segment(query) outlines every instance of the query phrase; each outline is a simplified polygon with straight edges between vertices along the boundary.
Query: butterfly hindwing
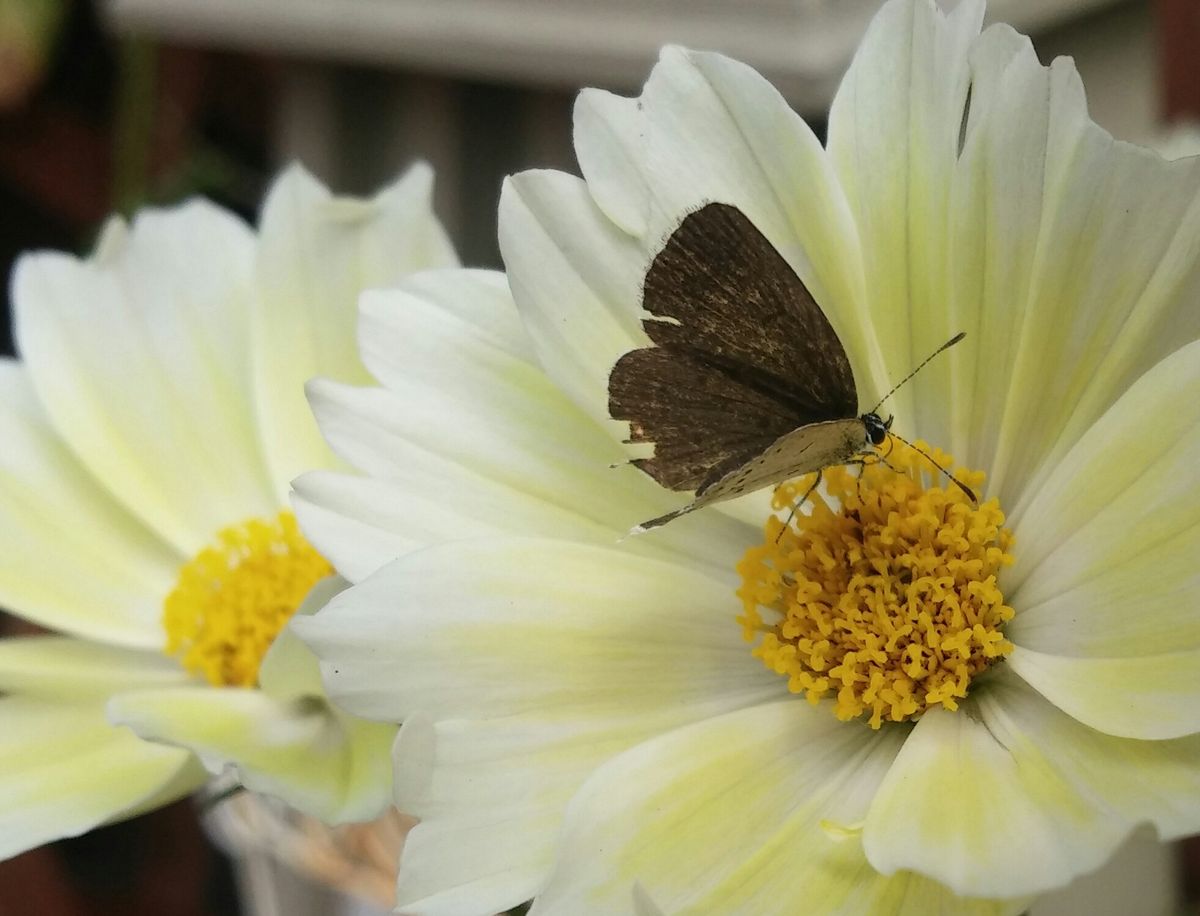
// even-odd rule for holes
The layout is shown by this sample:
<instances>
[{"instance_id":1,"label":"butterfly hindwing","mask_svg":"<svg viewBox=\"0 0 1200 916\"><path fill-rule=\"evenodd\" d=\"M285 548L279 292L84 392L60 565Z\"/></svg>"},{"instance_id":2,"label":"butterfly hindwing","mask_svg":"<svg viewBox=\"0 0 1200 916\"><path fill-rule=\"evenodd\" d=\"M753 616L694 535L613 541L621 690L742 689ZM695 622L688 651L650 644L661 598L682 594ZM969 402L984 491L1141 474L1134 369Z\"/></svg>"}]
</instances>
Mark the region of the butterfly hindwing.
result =
<instances>
[{"instance_id":1,"label":"butterfly hindwing","mask_svg":"<svg viewBox=\"0 0 1200 916\"><path fill-rule=\"evenodd\" d=\"M615 365L609 380L609 415L631 424L631 442L654 442L654 457L637 463L659 483L674 490L696 490L747 464L793 430L815 423L855 417L857 397L848 359L833 329L797 274L747 217L731 205L711 203L686 216L651 263L643 287L644 328L656 346L627 352Z\"/></svg>"},{"instance_id":2,"label":"butterfly hindwing","mask_svg":"<svg viewBox=\"0 0 1200 916\"><path fill-rule=\"evenodd\" d=\"M610 379L610 411L615 418L630 420L630 443L655 442L655 456L634 462L663 486L675 490L696 490L720 471L743 464L747 456L758 453L795 426L793 417L774 400L756 390L731 381L727 376L689 354L674 353L655 347L635 350L625 354L613 369Z\"/></svg>"},{"instance_id":3,"label":"butterfly hindwing","mask_svg":"<svg viewBox=\"0 0 1200 916\"><path fill-rule=\"evenodd\" d=\"M710 504L743 495L769 485L835 465L843 464L864 450L868 440L862 420L854 418L815 423L790 431L763 449L745 463L701 484L693 501L680 509L640 524L639 529L648 530Z\"/></svg>"}]
</instances>

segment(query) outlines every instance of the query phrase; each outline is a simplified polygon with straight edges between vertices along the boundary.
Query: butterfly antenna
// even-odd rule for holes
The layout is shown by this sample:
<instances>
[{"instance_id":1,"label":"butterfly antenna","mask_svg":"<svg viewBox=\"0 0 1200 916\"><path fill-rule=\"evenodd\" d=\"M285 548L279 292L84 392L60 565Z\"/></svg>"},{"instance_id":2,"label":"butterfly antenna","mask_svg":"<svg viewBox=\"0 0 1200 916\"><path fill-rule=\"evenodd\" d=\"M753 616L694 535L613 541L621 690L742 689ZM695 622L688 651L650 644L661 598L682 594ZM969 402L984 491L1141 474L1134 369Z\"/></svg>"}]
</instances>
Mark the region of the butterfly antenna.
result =
<instances>
[{"instance_id":1,"label":"butterfly antenna","mask_svg":"<svg viewBox=\"0 0 1200 916\"><path fill-rule=\"evenodd\" d=\"M975 492L956 477L948 470L936 461L928 453L896 433L889 431L888 435L898 439L923 456L944 475L969 497L973 505L978 506L979 502Z\"/></svg>"},{"instance_id":2,"label":"butterfly antenna","mask_svg":"<svg viewBox=\"0 0 1200 916\"><path fill-rule=\"evenodd\" d=\"M919 372L935 357L950 347L956 344L965 338L965 332L960 332L943 344L927 357L914 369L890 390L872 409L869 413L876 413L881 405Z\"/></svg>"}]
</instances>

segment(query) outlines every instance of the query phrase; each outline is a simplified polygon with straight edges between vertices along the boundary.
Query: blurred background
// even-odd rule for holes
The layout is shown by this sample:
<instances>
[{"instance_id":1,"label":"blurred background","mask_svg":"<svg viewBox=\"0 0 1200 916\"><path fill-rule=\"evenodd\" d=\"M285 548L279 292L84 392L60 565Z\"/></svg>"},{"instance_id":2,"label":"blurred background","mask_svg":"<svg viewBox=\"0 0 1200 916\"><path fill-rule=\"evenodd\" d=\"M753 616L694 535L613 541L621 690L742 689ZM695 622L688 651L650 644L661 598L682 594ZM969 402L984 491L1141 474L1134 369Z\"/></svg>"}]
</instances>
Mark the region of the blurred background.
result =
<instances>
[{"instance_id":1,"label":"blurred background","mask_svg":"<svg viewBox=\"0 0 1200 916\"><path fill-rule=\"evenodd\" d=\"M0 0L0 257L6 277L19 251L47 247L86 252L106 214L203 193L253 219L265 184L280 164L298 158L339 192L368 194L418 157L437 169L436 207L468 265L499 266L494 216L502 176L531 166L575 170L569 116L575 91L587 85L636 95L661 45L672 42L729 53L765 73L819 132L839 78L879 0ZM1200 0L990 0L989 16L1032 35L1043 61L1065 53L1077 59L1095 119L1118 137L1169 148L1172 153L1200 152L1200 135L1179 127L1200 120ZM244 866L234 867L207 842L189 803L0 863L0 916L123 914L238 914L237 883L251 880ZM1034 916L1200 914L1200 844L1166 847L1140 835L1128 844L1115 867L1035 906ZM0 327L0 350L12 353L6 292ZM321 891L300 893L311 905Z\"/></svg>"}]
</instances>

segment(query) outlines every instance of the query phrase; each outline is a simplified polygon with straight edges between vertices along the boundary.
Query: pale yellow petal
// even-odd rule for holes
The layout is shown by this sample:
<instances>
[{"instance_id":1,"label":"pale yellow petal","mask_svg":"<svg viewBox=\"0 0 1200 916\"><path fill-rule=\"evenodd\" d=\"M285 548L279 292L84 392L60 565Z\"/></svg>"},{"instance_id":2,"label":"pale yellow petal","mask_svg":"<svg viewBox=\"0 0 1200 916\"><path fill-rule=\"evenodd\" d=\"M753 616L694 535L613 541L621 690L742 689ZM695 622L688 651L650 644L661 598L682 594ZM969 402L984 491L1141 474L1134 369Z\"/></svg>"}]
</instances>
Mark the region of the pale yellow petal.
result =
<instances>
[{"instance_id":1,"label":"pale yellow petal","mask_svg":"<svg viewBox=\"0 0 1200 916\"><path fill-rule=\"evenodd\" d=\"M989 491L1017 516L1029 506L1038 486L1083 433L1136 378L1179 346L1200 336L1200 314L1191 306L1200 290L1200 161L1167 163L1153 153L1117 142L1088 118L1082 83L1068 58L1043 68L1028 40L1000 25L986 32L972 53L972 102L961 155L953 176L953 228L948 254L952 280L948 309L959 316L975 347L950 356L955 376L944 385L936 374L922 380L922 399L952 396L959 442L950 443L957 457L989 472Z\"/></svg>"},{"instance_id":2,"label":"pale yellow petal","mask_svg":"<svg viewBox=\"0 0 1200 916\"><path fill-rule=\"evenodd\" d=\"M160 651L147 651L89 642L64 636L41 635L0 639L0 691L67 700L72 697L94 699L97 695L140 686L156 686L185 683L189 678L179 665Z\"/></svg>"},{"instance_id":3,"label":"pale yellow petal","mask_svg":"<svg viewBox=\"0 0 1200 916\"><path fill-rule=\"evenodd\" d=\"M56 433L36 397L26 371L14 360L0 360L0 472L5 478L0 491L0 606L43 626L118 645L152 649L162 646L161 603L182 559L178 553L114 499L79 462Z\"/></svg>"},{"instance_id":4,"label":"pale yellow petal","mask_svg":"<svg viewBox=\"0 0 1200 916\"><path fill-rule=\"evenodd\" d=\"M756 695L761 689L785 690L781 680L752 661L735 620L737 609L732 582L696 568L629 553L618 548L546 539L499 537L443 543L401 558L342 594L313 617L293 620L292 627L320 656L326 688L337 702L364 716L398 722L419 711L437 719L506 716L552 708L562 713L619 710L632 702L646 707L708 696Z\"/></svg>"},{"instance_id":5,"label":"pale yellow petal","mask_svg":"<svg viewBox=\"0 0 1200 916\"><path fill-rule=\"evenodd\" d=\"M229 521L271 512L276 506L259 448L253 406L247 395L251 381L250 319L254 300L251 282L253 235L238 218L204 201L193 201L172 210L142 210L129 230L117 220L108 225L93 256L84 262L56 252L25 255L14 268L13 295L18 347L38 395L56 429L101 485L184 555L191 555Z\"/></svg>"},{"instance_id":6,"label":"pale yellow petal","mask_svg":"<svg viewBox=\"0 0 1200 916\"><path fill-rule=\"evenodd\" d=\"M390 749L396 726L367 722L340 714L318 697L276 699L259 690L232 688L178 687L131 691L117 695L108 704L108 716L148 740L193 751L213 774L232 766L241 784L252 790L276 796L296 808L328 822L369 820L384 811L390 798Z\"/></svg>"},{"instance_id":7,"label":"pale yellow petal","mask_svg":"<svg viewBox=\"0 0 1200 916\"><path fill-rule=\"evenodd\" d=\"M1058 887L1100 866L1139 823L1151 822L1165 839L1200 830L1200 735L1171 741L1134 741L1101 734L1061 712L1011 673L998 672L960 712L935 709L922 716L881 785L865 823L864 844L870 861L884 873L906 868L932 876L964 895L1034 894Z\"/></svg>"},{"instance_id":8,"label":"pale yellow petal","mask_svg":"<svg viewBox=\"0 0 1200 916\"><path fill-rule=\"evenodd\" d=\"M799 912L851 916L913 916L942 913L1009 914L1020 912L1025 901L962 900L930 881L909 874L887 879L866 863L855 828L908 731L900 728L876 732L837 721L827 710L791 699L721 715L645 742L600 768L571 801L554 875L532 909L535 914L604 914L628 911L635 886L665 914L751 913L784 916Z\"/></svg>"},{"instance_id":9,"label":"pale yellow petal","mask_svg":"<svg viewBox=\"0 0 1200 916\"><path fill-rule=\"evenodd\" d=\"M353 383L367 380L356 347L357 299L368 288L390 286L414 271L457 265L457 258L431 208L432 170L420 163L369 200L336 197L301 167L294 164L275 181L264 205L255 270L260 301L255 316L255 387L263 440L280 499L286 498L288 483L301 472L330 464L330 458L303 399L302 385L318 374Z\"/></svg>"},{"instance_id":10,"label":"pale yellow petal","mask_svg":"<svg viewBox=\"0 0 1200 916\"><path fill-rule=\"evenodd\" d=\"M80 835L98 826L123 819L174 800L200 787L206 774L189 752L144 742L125 729L111 725L104 716L102 699L63 701L17 695L0 696L0 798L0 860L54 840Z\"/></svg>"},{"instance_id":11,"label":"pale yellow petal","mask_svg":"<svg viewBox=\"0 0 1200 916\"><path fill-rule=\"evenodd\" d=\"M1126 737L1169 738L1200 731L1200 620L1194 610L1200 582L1195 562L1200 548L1200 507L1190 495L1200 486L1196 457L1200 443L1200 343L1187 344L1139 379L1092 427L1060 461L1016 524L1017 562L1004 581L1006 594L1018 613L1005 633L1018 647L1009 663L1053 702L1095 728Z\"/></svg>"},{"instance_id":12,"label":"pale yellow petal","mask_svg":"<svg viewBox=\"0 0 1200 916\"><path fill-rule=\"evenodd\" d=\"M861 320L871 329L882 358L882 375L865 410L935 348L960 330L946 296L946 261L951 229L949 222L950 177L954 168L963 110L971 80L967 57L983 16L983 3L967 0L946 16L931 0L902 0L886 4L871 24L838 91L830 113L828 150L856 227L864 277L866 314ZM949 362L944 358L895 395L885 409L897 415L900 433L926 435L946 447ZM987 346L970 335L964 347Z\"/></svg>"}]
</instances>

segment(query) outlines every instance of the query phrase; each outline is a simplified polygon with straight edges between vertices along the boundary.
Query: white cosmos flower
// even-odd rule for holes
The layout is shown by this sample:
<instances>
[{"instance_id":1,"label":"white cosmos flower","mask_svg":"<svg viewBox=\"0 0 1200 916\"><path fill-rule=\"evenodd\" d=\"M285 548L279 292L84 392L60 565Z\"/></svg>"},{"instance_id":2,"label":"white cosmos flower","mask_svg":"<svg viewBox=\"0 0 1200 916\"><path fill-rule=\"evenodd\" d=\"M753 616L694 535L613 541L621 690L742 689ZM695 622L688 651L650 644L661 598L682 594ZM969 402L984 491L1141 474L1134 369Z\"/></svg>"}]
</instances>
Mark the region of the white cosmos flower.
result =
<instances>
[{"instance_id":1,"label":"white cosmos flower","mask_svg":"<svg viewBox=\"0 0 1200 916\"><path fill-rule=\"evenodd\" d=\"M290 633L275 636L313 583L330 569L303 539L287 509L288 481L300 470L334 463L304 403L303 382L315 373L364 380L354 341L355 303L361 289L391 283L415 269L454 265L456 258L430 208L431 171L420 165L370 201L337 199L298 166L282 174L269 193L258 235L234 215L204 201L140 213L131 225L113 218L88 260L51 252L25 255L15 268L12 285L20 359L0 366L0 606L57 634L0 640L0 858L151 808L198 788L207 773L234 763L245 786L273 793L315 816L336 820L371 818L387 804L392 728L336 712L323 698L314 658Z\"/></svg>"},{"instance_id":2,"label":"white cosmos flower","mask_svg":"<svg viewBox=\"0 0 1200 916\"><path fill-rule=\"evenodd\" d=\"M1173 162L1114 140L1090 121L1072 62L1040 66L1028 41L1004 25L981 31L983 4L967 0L946 16L929 0L891 0L873 23L834 102L826 147L753 70L720 56L667 49L638 100L585 91L576 106L575 142L584 177L530 171L507 183L499 226L515 311L498 276L446 275L363 300L362 358L383 389L314 384L309 395L330 444L366 476L321 472L299 479L297 514L313 542L355 586L296 628L321 658L326 688L352 711L403 724L396 748L396 803L421 819L402 854L398 904L408 914L485 914L536 896L533 913L1017 913L1035 895L1099 866L1136 825L1148 823L1167 839L1200 829L1200 626L1195 562L1200 544L1200 158ZM735 204L755 222L807 283L849 352L863 410L956 330L968 335L893 398L897 431L953 453L960 466L987 474L980 509L926 475L867 469L859 495L841 474L842 508L823 502L777 545L762 500L693 515L617 544L630 526L685 502L621 462L627 428L608 419L606 380L617 357L647 342L640 325L639 288L650 258L681 218L706 200ZM824 664L771 616L815 609L862 649ZM885 534L901 563L865 570L840 593L830 584L849 575L845 543L876 549ZM926 634L907 659L883 645L902 624ZM913 700L931 653L953 677Z\"/></svg>"}]
</instances>

